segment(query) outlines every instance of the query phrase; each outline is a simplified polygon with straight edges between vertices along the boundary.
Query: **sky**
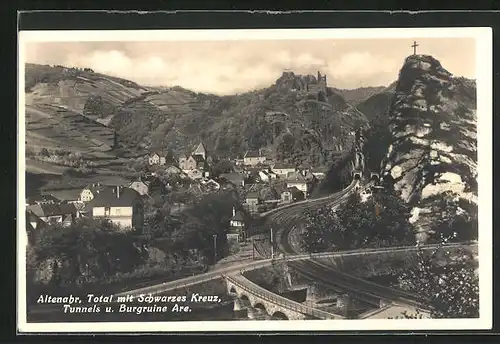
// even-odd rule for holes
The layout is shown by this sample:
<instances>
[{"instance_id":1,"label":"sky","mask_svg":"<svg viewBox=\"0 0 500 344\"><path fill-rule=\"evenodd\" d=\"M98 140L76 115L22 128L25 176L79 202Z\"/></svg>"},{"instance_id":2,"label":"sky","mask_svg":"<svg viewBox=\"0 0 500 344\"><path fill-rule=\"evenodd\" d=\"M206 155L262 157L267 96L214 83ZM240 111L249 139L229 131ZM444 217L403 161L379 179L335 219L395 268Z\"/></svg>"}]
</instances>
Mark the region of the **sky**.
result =
<instances>
[{"instance_id":1,"label":"sky","mask_svg":"<svg viewBox=\"0 0 500 344\"><path fill-rule=\"evenodd\" d=\"M59 64L71 67L88 67L98 72L127 79L146 86L180 86L194 91L223 95L239 93L270 86L278 79L285 70L301 74L315 74L319 71L327 76L328 86L349 89L370 86L386 86L396 80L405 58L413 53L413 39L350 39L278 40L199 41L137 42L26 42L26 63ZM475 79L475 42L473 38L417 38L417 54L428 54L439 60L444 68L455 75Z\"/></svg>"}]
</instances>

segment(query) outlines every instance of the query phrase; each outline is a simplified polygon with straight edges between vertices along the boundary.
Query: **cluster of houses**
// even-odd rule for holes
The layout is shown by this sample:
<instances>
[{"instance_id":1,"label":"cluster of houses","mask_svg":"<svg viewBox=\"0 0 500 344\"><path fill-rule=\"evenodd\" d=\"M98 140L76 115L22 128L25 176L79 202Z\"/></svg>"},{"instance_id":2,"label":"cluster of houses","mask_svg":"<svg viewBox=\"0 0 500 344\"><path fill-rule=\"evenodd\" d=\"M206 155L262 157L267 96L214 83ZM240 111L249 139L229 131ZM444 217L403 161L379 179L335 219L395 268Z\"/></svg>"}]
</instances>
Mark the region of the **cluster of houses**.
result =
<instances>
[{"instance_id":1,"label":"cluster of houses","mask_svg":"<svg viewBox=\"0 0 500 344\"><path fill-rule=\"evenodd\" d=\"M215 192L222 189L237 189L243 200L242 210L233 209L233 216L230 223L231 231L228 235L228 239L245 240L245 220L247 214L254 214L307 198L319 180L325 177L326 171L298 167L284 163L273 164L261 151L247 153L240 159L228 159L232 166L231 170L217 175L212 174L214 160L208 155L204 144L200 143L192 153L179 155L178 159L168 159L164 154L156 153L147 156L147 162L168 175L177 175L186 180L186 188L190 191L198 191L204 193ZM83 188L76 197L62 199L47 195L27 200L26 216L28 227L33 230L48 223L59 223L64 226L69 226L77 217L105 218L125 229L142 230L144 219L144 199L157 191L161 194L165 194L170 186L156 177L156 173L150 173L127 184L116 186L103 185L94 183Z\"/></svg>"},{"instance_id":2,"label":"cluster of houses","mask_svg":"<svg viewBox=\"0 0 500 344\"><path fill-rule=\"evenodd\" d=\"M130 187L101 185L97 182L82 189L78 198L74 200L62 200L57 198L52 195L45 195L27 199L26 206L26 223L29 234L42 227L48 224L59 224L64 227L69 226L78 218L83 217L87 217L107 219L121 228L127 230L142 230L144 219L143 199L137 191Z\"/></svg>"}]
</instances>

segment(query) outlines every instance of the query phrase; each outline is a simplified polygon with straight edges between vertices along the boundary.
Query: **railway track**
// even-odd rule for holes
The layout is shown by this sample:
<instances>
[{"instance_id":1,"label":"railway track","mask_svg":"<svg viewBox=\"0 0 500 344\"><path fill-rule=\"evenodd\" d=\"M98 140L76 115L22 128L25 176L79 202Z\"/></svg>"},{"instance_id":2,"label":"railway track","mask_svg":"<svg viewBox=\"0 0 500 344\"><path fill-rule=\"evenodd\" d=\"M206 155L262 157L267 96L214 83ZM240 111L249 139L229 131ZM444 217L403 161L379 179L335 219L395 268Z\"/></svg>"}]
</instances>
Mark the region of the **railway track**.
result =
<instances>
[{"instance_id":1,"label":"railway track","mask_svg":"<svg viewBox=\"0 0 500 344\"><path fill-rule=\"evenodd\" d=\"M355 298L373 305L379 306L380 301L382 300L388 303L397 303L422 308L422 305L428 304L429 300L421 298L414 294L395 288L386 287L340 271L336 269L326 266L314 260L308 261L293 261L288 263L290 267L298 271L300 275L323 286L331 288L333 286L351 295Z\"/></svg>"}]
</instances>

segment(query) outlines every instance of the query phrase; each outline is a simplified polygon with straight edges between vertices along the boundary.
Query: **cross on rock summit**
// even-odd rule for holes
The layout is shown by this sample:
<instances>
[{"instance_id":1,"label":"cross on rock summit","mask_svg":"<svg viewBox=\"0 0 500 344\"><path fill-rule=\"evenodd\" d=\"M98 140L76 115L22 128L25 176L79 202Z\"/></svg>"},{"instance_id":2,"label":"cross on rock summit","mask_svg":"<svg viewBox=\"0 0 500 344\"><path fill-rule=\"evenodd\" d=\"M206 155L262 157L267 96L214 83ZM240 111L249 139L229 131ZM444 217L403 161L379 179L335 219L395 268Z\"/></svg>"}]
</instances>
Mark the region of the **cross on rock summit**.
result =
<instances>
[{"instance_id":1,"label":"cross on rock summit","mask_svg":"<svg viewBox=\"0 0 500 344\"><path fill-rule=\"evenodd\" d=\"M414 50L413 55L416 55L416 47L419 45L415 42L417 41L414 41L412 46L410 47L413 47L413 52Z\"/></svg>"}]
</instances>

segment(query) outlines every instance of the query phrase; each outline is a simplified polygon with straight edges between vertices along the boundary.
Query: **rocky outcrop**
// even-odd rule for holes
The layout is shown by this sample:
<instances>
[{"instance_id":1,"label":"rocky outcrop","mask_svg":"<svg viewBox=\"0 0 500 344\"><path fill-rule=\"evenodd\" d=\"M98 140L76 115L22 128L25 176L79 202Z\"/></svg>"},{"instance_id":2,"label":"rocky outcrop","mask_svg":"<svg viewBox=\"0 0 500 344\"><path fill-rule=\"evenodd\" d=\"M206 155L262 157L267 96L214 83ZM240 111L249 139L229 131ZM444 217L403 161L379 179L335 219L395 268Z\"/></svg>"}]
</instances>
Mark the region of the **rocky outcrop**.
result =
<instances>
[{"instance_id":1,"label":"rocky outcrop","mask_svg":"<svg viewBox=\"0 0 500 344\"><path fill-rule=\"evenodd\" d=\"M456 203L465 201L477 209L476 104L476 87L474 81L455 77L441 66L440 62L431 56L423 55L414 55L407 58L400 72L393 99L389 109L389 129L391 133L391 141L385 161L384 180L392 182L395 189L401 191L401 197L413 206L413 215L412 220L420 234L416 237L424 241L436 229L434 225L442 216L442 204Z\"/></svg>"}]
</instances>

